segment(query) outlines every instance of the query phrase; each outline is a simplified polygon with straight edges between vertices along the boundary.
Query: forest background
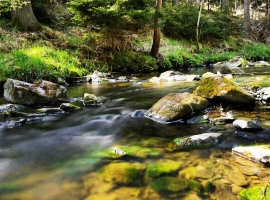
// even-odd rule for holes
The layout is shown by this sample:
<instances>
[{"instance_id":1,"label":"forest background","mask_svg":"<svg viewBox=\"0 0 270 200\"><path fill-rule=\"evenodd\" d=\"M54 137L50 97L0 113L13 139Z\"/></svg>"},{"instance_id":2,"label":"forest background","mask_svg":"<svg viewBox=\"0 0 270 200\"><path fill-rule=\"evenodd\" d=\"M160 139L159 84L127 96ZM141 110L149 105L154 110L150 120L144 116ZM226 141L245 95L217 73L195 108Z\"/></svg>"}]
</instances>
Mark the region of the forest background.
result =
<instances>
[{"instance_id":1,"label":"forest background","mask_svg":"<svg viewBox=\"0 0 270 200\"><path fill-rule=\"evenodd\" d=\"M270 56L269 11L269 0L237 0L233 1L225 0L209 0L205 1L193 0L183 1L173 0L63 0L0 0L0 82L4 83L8 77L29 82L33 82L39 78L49 80L58 79L69 80L75 77L82 77L96 70L104 72L135 73L144 73L154 71L164 71L170 69L177 70L207 66L219 61L228 60L236 56L240 56L249 61L269 60Z\"/></svg>"}]
</instances>

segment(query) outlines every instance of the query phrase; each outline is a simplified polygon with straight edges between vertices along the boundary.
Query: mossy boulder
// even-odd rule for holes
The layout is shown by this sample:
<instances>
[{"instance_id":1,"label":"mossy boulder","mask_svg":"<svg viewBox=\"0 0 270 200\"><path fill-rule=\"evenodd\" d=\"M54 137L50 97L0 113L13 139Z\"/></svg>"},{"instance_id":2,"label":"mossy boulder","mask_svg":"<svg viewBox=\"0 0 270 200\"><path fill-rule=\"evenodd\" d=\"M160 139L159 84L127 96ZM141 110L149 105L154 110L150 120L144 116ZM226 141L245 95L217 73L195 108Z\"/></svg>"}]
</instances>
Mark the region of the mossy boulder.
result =
<instances>
[{"instance_id":1,"label":"mossy boulder","mask_svg":"<svg viewBox=\"0 0 270 200\"><path fill-rule=\"evenodd\" d=\"M177 172L181 167L181 163L179 162L167 160L160 163L150 163L147 168L146 171L146 173L147 177L151 178L155 178L164 175L166 175Z\"/></svg>"},{"instance_id":2,"label":"mossy boulder","mask_svg":"<svg viewBox=\"0 0 270 200\"><path fill-rule=\"evenodd\" d=\"M115 184L124 185L140 185L143 183L142 179L146 166L142 164L138 163L117 162L116 162L112 163L111 163L104 167L100 170L100 175L102 179L106 182L110 182Z\"/></svg>"},{"instance_id":3,"label":"mossy boulder","mask_svg":"<svg viewBox=\"0 0 270 200\"><path fill-rule=\"evenodd\" d=\"M96 96L93 94L85 93L83 99L83 104L86 105L97 105L102 103L102 102L101 98Z\"/></svg>"},{"instance_id":4,"label":"mossy boulder","mask_svg":"<svg viewBox=\"0 0 270 200\"><path fill-rule=\"evenodd\" d=\"M247 189L243 189L239 194L241 200L266 200L270 199L270 187L268 186L255 186Z\"/></svg>"},{"instance_id":5,"label":"mossy boulder","mask_svg":"<svg viewBox=\"0 0 270 200\"><path fill-rule=\"evenodd\" d=\"M59 108L65 111L66 112L67 112L79 109L81 108L73 104L69 103L62 103Z\"/></svg>"},{"instance_id":6,"label":"mossy boulder","mask_svg":"<svg viewBox=\"0 0 270 200\"><path fill-rule=\"evenodd\" d=\"M214 76L216 77L211 77L203 78L200 83L200 84L195 90L193 93L194 94L202 97L205 98L211 102L216 102L230 104L248 104L253 103L255 102L255 98L241 87L235 82L225 77L219 76Z\"/></svg>"},{"instance_id":7,"label":"mossy boulder","mask_svg":"<svg viewBox=\"0 0 270 200\"><path fill-rule=\"evenodd\" d=\"M167 95L161 99L151 108L145 113L145 117L149 118L155 121L162 123L164 123L181 119L181 118L190 113L196 111L201 110L210 105L210 103L204 98L185 92L186 93L171 93Z\"/></svg>"},{"instance_id":8,"label":"mossy boulder","mask_svg":"<svg viewBox=\"0 0 270 200\"><path fill-rule=\"evenodd\" d=\"M186 180L177 178L169 177L160 177L160 178L153 180L150 183L151 188L157 192L179 192L184 190L188 188L188 186Z\"/></svg>"}]
</instances>

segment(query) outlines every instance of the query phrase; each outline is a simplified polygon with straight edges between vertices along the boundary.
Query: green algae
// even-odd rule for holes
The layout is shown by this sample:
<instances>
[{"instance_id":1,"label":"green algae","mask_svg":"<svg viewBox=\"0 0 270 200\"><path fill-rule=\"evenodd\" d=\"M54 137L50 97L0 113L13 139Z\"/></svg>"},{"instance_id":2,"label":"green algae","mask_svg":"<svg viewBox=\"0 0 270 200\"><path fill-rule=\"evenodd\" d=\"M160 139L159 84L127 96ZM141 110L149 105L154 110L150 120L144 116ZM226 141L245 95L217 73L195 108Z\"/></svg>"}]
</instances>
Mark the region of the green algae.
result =
<instances>
[{"instance_id":1,"label":"green algae","mask_svg":"<svg viewBox=\"0 0 270 200\"><path fill-rule=\"evenodd\" d=\"M147 177L151 178L155 178L164 175L176 172L181 168L181 164L180 162L170 161L165 161L161 163L150 163L147 168L146 171L146 173Z\"/></svg>"},{"instance_id":2,"label":"green algae","mask_svg":"<svg viewBox=\"0 0 270 200\"><path fill-rule=\"evenodd\" d=\"M180 179L171 177L162 177L151 181L150 185L152 189L156 191L157 192L179 192L184 190L188 187L186 181L184 179Z\"/></svg>"},{"instance_id":3,"label":"green algae","mask_svg":"<svg viewBox=\"0 0 270 200\"><path fill-rule=\"evenodd\" d=\"M241 190L239 194L241 200L269 200L270 198L270 187L266 186L257 186L250 188Z\"/></svg>"},{"instance_id":4,"label":"green algae","mask_svg":"<svg viewBox=\"0 0 270 200\"><path fill-rule=\"evenodd\" d=\"M143 183L142 179L145 169L146 168L144 164L136 163L118 162L114 162L116 163L111 163L103 167L99 172L102 179L106 182L111 182L115 184L124 185L139 185Z\"/></svg>"}]
</instances>

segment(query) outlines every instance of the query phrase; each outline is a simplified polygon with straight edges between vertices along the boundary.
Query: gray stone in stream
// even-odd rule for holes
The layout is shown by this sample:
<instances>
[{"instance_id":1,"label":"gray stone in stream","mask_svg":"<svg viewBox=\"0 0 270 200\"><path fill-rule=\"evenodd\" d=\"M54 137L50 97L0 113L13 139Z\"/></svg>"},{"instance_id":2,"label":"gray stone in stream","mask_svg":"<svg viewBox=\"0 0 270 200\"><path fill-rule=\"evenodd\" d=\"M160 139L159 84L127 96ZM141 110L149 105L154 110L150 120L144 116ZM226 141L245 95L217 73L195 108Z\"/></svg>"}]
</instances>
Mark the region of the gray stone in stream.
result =
<instances>
[{"instance_id":1,"label":"gray stone in stream","mask_svg":"<svg viewBox=\"0 0 270 200\"><path fill-rule=\"evenodd\" d=\"M193 94L200 96L207 99L207 100L220 103L233 104L248 104L253 103L255 102L255 98L250 94L242 88L235 82L227 78L220 76L214 76L216 77L211 77L203 78L200 83L200 85L194 90Z\"/></svg>"},{"instance_id":2,"label":"gray stone in stream","mask_svg":"<svg viewBox=\"0 0 270 200\"><path fill-rule=\"evenodd\" d=\"M62 103L59 108L62 110L66 111L67 112L79 109L81 108L77 106L70 103Z\"/></svg>"},{"instance_id":3,"label":"gray stone in stream","mask_svg":"<svg viewBox=\"0 0 270 200\"><path fill-rule=\"evenodd\" d=\"M98 97L93 94L85 93L83 99L83 104L86 105L101 105L102 102L100 97Z\"/></svg>"},{"instance_id":4,"label":"gray stone in stream","mask_svg":"<svg viewBox=\"0 0 270 200\"><path fill-rule=\"evenodd\" d=\"M242 67L246 61L242 58L238 57L235 57L235 58L228 61L219 62L213 65L214 68L216 73L219 72L222 74L244 74L244 70L243 72L239 67Z\"/></svg>"},{"instance_id":5,"label":"gray stone in stream","mask_svg":"<svg viewBox=\"0 0 270 200\"><path fill-rule=\"evenodd\" d=\"M190 113L196 111L201 110L210 105L210 103L205 99L201 97L186 92L184 93L172 93L167 95L154 104L154 106L147 111L146 112L144 116L158 122L163 123L167 123L169 122L178 120Z\"/></svg>"},{"instance_id":6,"label":"gray stone in stream","mask_svg":"<svg viewBox=\"0 0 270 200\"><path fill-rule=\"evenodd\" d=\"M26 107L18 104L2 104L4 105L0 105L0 114L4 114L11 111L17 111L25 108Z\"/></svg>"},{"instance_id":7,"label":"gray stone in stream","mask_svg":"<svg viewBox=\"0 0 270 200\"><path fill-rule=\"evenodd\" d=\"M262 130L263 128L259 125L253 122L254 121L249 121L243 120L237 119L239 120L235 120L233 123L233 125L236 129L245 130Z\"/></svg>"},{"instance_id":8,"label":"gray stone in stream","mask_svg":"<svg viewBox=\"0 0 270 200\"><path fill-rule=\"evenodd\" d=\"M190 147L201 147L216 146L220 144L224 138L224 135L221 133L204 133L200 134L191 136L180 137L173 140L173 147L177 149L177 148Z\"/></svg>"},{"instance_id":9,"label":"gray stone in stream","mask_svg":"<svg viewBox=\"0 0 270 200\"><path fill-rule=\"evenodd\" d=\"M48 81L40 80L37 81L33 84L17 80L12 79L8 79L4 85L4 98L9 102L28 105L33 104L43 104L52 103L67 102L67 91L65 87Z\"/></svg>"},{"instance_id":10,"label":"gray stone in stream","mask_svg":"<svg viewBox=\"0 0 270 200\"><path fill-rule=\"evenodd\" d=\"M261 145L257 146L239 146L232 149L232 153L233 153L240 156L252 161L260 164L269 165L270 163L270 152L269 145Z\"/></svg>"},{"instance_id":11,"label":"gray stone in stream","mask_svg":"<svg viewBox=\"0 0 270 200\"><path fill-rule=\"evenodd\" d=\"M256 94L261 97L262 100L269 102L270 100L270 87L266 87L268 88L264 88L258 91L257 92Z\"/></svg>"}]
</instances>

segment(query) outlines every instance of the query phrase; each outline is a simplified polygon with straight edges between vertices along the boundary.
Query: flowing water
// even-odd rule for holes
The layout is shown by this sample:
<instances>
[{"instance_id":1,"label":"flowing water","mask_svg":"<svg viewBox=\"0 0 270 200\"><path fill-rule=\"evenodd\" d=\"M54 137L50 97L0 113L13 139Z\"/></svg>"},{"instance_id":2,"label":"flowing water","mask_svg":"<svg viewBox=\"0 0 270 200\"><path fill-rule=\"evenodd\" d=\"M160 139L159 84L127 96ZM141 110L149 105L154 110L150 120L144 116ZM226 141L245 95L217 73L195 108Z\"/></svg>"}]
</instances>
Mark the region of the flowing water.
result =
<instances>
[{"instance_id":1,"label":"flowing water","mask_svg":"<svg viewBox=\"0 0 270 200\"><path fill-rule=\"evenodd\" d=\"M263 184L263 175L259 176L258 173L269 173L269 169L231 154L231 149L227 148L184 149L180 151L174 151L168 147L168 142L177 137L205 133L212 126L209 124L193 124L179 123L167 125L158 123L143 117L130 115L137 110L147 110L157 101L170 92L192 92L199 82L177 82L149 83L145 81L139 82L119 82L103 84L83 83L68 87L68 96L72 98L82 97L85 92L94 94L102 98L103 104L98 106L83 106L82 102L78 99L75 103L83 108L75 111L59 115L49 115L40 122L34 122L14 128L7 128L1 125L10 120L7 116L0 119L0 200L46 200L53 199L57 200L90 199L114 200L135 199L183 199L187 200L206 199L226 199L226 190L230 195L228 199L237 199L237 193L242 188L258 184ZM175 192L168 191L158 192L151 187L151 181L144 173L137 177L141 182L137 185L118 184L113 180L106 180L102 175L103 168L113 163L119 163L142 164L146 168L150 163L171 161L181 163L181 170L168 175L172 177L188 176L183 170L196 167L197 171L193 178L200 183L202 188L209 182L219 180L221 186L215 185L216 189L211 190L199 189L187 189ZM148 157L126 157L115 159L105 157L93 156L93 153L119 145L128 147L139 146L151 149L158 152L160 156ZM228 163L234 163L240 170L244 167L255 170L254 174L245 175L248 183L241 187L235 183L225 169ZM2 96L0 103L6 103ZM110 172L118 174L117 170Z\"/></svg>"}]
</instances>

